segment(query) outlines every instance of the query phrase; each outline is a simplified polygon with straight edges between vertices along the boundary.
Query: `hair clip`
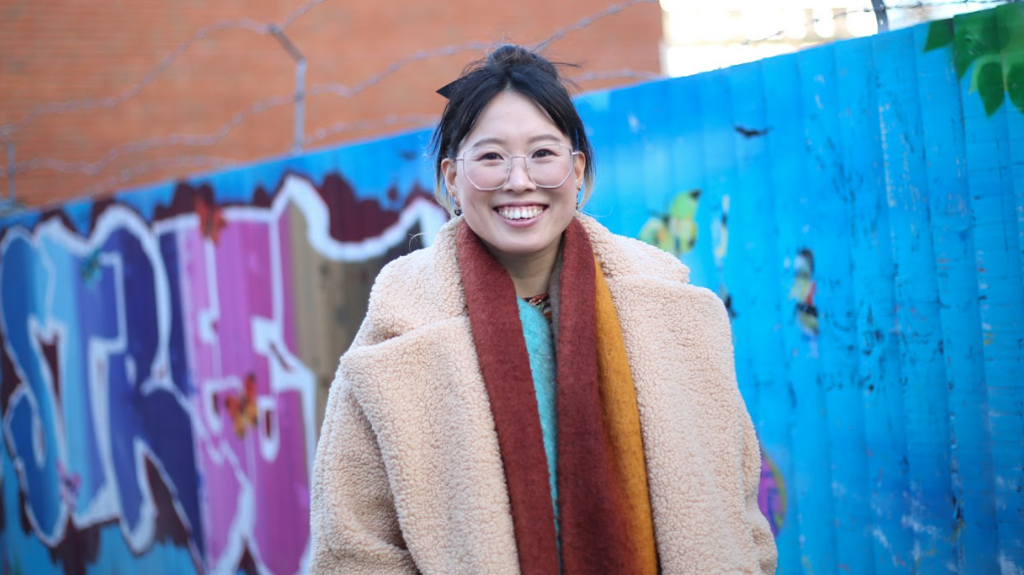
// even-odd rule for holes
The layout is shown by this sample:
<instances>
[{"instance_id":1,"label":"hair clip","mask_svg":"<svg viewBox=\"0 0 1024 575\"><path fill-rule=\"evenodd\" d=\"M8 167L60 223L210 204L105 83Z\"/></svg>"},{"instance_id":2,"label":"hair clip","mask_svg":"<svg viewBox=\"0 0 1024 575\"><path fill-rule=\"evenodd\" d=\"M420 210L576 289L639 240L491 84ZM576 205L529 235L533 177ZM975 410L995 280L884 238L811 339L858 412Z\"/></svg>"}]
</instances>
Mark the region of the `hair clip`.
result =
<instances>
[{"instance_id":1,"label":"hair clip","mask_svg":"<svg viewBox=\"0 0 1024 575\"><path fill-rule=\"evenodd\" d=\"M465 77L460 77L437 90L436 89L436 93L450 100L453 92L463 80Z\"/></svg>"}]
</instances>

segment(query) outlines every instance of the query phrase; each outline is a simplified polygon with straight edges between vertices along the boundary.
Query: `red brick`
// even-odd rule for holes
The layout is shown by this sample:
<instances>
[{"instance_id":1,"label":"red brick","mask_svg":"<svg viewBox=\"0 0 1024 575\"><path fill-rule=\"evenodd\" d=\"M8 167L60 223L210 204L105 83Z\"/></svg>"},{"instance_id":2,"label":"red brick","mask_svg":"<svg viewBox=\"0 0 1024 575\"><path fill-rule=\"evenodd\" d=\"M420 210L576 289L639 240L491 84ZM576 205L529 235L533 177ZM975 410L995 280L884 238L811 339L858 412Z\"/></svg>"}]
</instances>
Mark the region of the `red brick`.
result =
<instances>
[{"instance_id":1,"label":"red brick","mask_svg":"<svg viewBox=\"0 0 1024 575\"><path fill-rule=\"evenodd\" d=\"M83 0L54 0L44 3L10 0L0 10L0 125L15 121L42 103L117 95L139 81L171 51L202 27L223 20L246 17L259 22L283 19L305 0L254 0L244 3L213 3L197 0L157 3L139 0L106 3ZM74 161L98 161L114 146L163 135L212 133L255 102L293 93L294 64L273 37L240 30L225 30L198 41L136 97L113 108L45 115L11 135L20 162L41 156ZM396 61L420 51L473 42L537 42L559 29L614 4L616 0L490 3L452 0L435 4L408 0L388 3L328 1L299 18L286 33L308 60L307 88L333 81L353 87ZM288 105L257 115L212 147L169 147L120 158L98 177L37 170L17 176L18 199L32 206L62 201L137 164L178 155L207 155L250 161L287 152L292 146L292 108ZM456 77L465 64L483 53L469 52L416 62L349 100L328 94L307 98L306 134L342 121L375 120L391 115L439 115L445 101L432 91ZM656 2L631 7L567 35L548 49L549 56L586 65L579 73L629 69L660 72L661 9ZM409 127L397 126L336 135L315 143L316 148ZM195 168L156 171L131 181L130 186L188 174ZM624 79L583 83L584 90L635 82Z\"/></svg>"}]
</instances>

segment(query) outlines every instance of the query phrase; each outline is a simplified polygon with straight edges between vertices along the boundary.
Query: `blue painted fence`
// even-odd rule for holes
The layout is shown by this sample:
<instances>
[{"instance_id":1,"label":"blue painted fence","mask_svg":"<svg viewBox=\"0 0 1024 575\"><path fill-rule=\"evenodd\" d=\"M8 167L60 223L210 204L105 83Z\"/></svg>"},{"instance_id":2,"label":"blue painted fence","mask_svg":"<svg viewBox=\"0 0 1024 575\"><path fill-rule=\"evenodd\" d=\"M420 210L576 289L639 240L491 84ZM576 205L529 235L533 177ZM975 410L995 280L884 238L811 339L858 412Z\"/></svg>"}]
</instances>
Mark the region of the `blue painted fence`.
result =
<instances>
[{"instance_id":1,"label":"blue painted fence","mask_svg":"<svg viewBox=\"0 0 1024 575\"><path fill-rule=\"evenodd\" d=\"M878 36L830 45L725 70L581 96L577 101L596 149L599 183L587 210L614 231L658 245L691 266L691 279L720 293L733 318L738 381L764 448L761 505L777 535L780 574L1024 574L1024 4L1016 4ZM218 458L199 464L209 432L200 398L208 384L181 333L214 328L181 310L204 296L207 279L187 262L231 250L232 228L269 243L244 256L274 267L275 300L250 281L237 280L248 304L272 298L283 328L277 360L306 371L308 383L293 383L300 397L322 399L337 359L365 309L365 287L383 263L409 248L408 234L437 228L438 215L422 201L431 183L430 164L421 158L430 133L418 132L116 195L103 203L75 202L49 213L27 213L0 223L0 401L4 425L0 568L5 573L283 573L306 569L300 540L286 552L258 546L268 519L309 512L272 495L238 502L229 515L207 496ZM183 419L182 448L150 429L141 435L124 474L146 484L125 486L167 505L90 516L82 507L125 498L116 485L101 503L82 498L76 456L61 455L25 474L27 458L49 442L90 446L104 439L66 429L68 396L30 383L68 362L53 335L61 326L18 307L33 290L106 290L107 275L90 275L149 237L158 241L133 272L154 281L167 310L126 319L140 333L163 333L173 367L160 375L172 381ZM221 416L241 439L263 424L262 382L239 383ZM51 263L77 241L94 247L74 253L81 275L62 276L58 285L44 264L28 269L9 249L20 237L45 245ZM82 412L109 418L103 436L146 425L143 408L127 404ZM308 303L340 287L355 294L329 311ZM280 421L300 445L317 423ZM321 350L302 332L335 333L336 349ZM107 388L103 373L75 378L91 394ZM301 464L279 484L305 489L307 468ZM51 347L24 340L20 357L13 350L14 333L35 334ZM68 529L46 529L37 519L43 516L67 520ZM329 269L338 269L344 284L317 284ZM220 354L252 354L255 343L245 350L223 341ZM29 487L55 475L50 496ZM124 227L124 240L99 242ZM258 438L264 459L278 457Z\"/></svg>"}]
</instances>

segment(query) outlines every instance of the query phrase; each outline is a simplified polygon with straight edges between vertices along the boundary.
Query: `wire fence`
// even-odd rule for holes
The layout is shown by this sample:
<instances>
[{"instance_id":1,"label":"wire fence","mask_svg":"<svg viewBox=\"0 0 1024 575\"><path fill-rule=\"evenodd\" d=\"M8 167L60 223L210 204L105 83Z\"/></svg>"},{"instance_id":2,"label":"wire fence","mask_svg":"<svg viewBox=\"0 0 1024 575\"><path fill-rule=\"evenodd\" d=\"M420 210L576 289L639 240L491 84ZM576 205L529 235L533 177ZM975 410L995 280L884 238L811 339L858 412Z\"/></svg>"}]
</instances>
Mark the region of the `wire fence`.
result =
<instances>
[{"instance_id":1,"label":"wire fence","mask_svg":"<svg viewBox=\"0 0 1024 575\"><path fill-rule=\"evenodd\" d=\"M864 13L875 13L879 23L879 32L887 31L887 11L918 11L932 8L956 6L978 6L1004 4L1016 2L1021 0L950 0L952 1L918 2L907 4L901 2L893 6L888 6L883 3L878 7L855 9L850 9L838 12L826 17L811 18L804 24L806 28L812 27L827 18L835 19L844 18L850 15ZM747 40L744 44L754 44L769 41L782 36L787 32L784 28L774 33L754 40Z\"/></svg>"},{"instance_id":2,"label":"wire fence","mask_svg":"<svg viewBox=\"0 0 1024 575\"><path fill-rule=\"evenodd\" d=\"M348 100L386 81L404 68L429 60L466 53L480 53L493 46L492 42L477 41L418 51L395 61L360 82L350 85L330 82L304 87L306 60L286 33L290 26L327 1L313 0L296 9L278 22L258 22L247 18L224 20L200 28L173 49L135 83L118 93L106 97L79 99L39 104L12 122L0 126L0 141L7 149L7 199L0 193L0 214L23 208L16 200L15 189L18 175L41 170L99 178L106 172L116 169L116 174L94 182L74 193L73 197L82 198L110 192L147 174L172 169L208 169L228 166L254 158L228 158L215 155L181 154L163 158L141 160L118 170L114 165L120 160L148 152L172 148L211 148L222 142L227 136L259 115L288 105L295 108L293 153L338 135L397 127L408 128L430 126L437 120L437 116L418 114L391 114L383 118L335 123L306 132L304 125L304 103L310 97L332 95ZM212 132L201 134L174 133L115 145L93 160L68 160L42 156L16 161L15 135L30 130L41 117L85 111L113 109L139 96L201 41L230 30L238 30L276 38L297 64L294 92L254 102L237 111ZM852 14L875 12L881 32L887 27L887 12L904 12L951 6L982 7L1013 2L1019 0L959 0L906 3L902 1L892 6L872 0L874 6L831 13L828 18L839 19ZM571 24L554 30L533 48L544 49L573 33L588 28L600 20L614 16L636 5L655 3L659 0L626 0L585 16ZM614 80L649 80L661 78L661 74L627 68L586 72L568 78L575 83ZM772 41L784 35L788 29L781 29L775 33L743 42L748 45ZM809 29L824 18L807 19L804 26Z\"/></svg>"}]
</instances>

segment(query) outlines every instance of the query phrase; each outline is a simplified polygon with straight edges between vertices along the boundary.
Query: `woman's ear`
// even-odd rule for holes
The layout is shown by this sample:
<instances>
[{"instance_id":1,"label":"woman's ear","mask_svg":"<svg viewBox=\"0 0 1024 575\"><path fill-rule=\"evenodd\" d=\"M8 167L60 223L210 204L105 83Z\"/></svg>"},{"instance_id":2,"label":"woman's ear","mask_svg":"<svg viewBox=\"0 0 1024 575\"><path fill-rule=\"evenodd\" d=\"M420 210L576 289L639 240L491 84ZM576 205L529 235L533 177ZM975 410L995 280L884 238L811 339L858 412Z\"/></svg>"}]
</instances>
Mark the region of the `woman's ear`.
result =
<instances>
[{"instance_id":1,"label":"woman's ear","mask_svg":"<svg viewBox=\"0 0 1024 575\"><path fill-rule=\"evenodd\" d=\"M455 183L457 174L457 164L452 158L444 158L441 163L441 168L444 175L444 182L449 195L457 200L457 188Z\"/></svg>"},{"instance_id":2,"label":"woman's ear","mask_svg":"<svg viewBox=\"0 0 1024 575\"><path fill-rule=\"evenodd\" d=\"M586 163L587 159L581 151L574 156L574 176L577 189L581 189L583 185Z\"/></svg>"}]
</instances>

